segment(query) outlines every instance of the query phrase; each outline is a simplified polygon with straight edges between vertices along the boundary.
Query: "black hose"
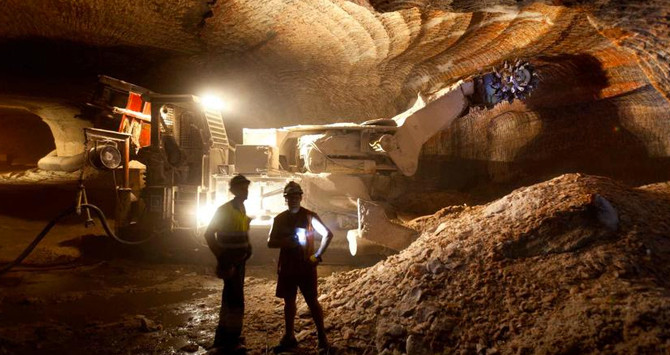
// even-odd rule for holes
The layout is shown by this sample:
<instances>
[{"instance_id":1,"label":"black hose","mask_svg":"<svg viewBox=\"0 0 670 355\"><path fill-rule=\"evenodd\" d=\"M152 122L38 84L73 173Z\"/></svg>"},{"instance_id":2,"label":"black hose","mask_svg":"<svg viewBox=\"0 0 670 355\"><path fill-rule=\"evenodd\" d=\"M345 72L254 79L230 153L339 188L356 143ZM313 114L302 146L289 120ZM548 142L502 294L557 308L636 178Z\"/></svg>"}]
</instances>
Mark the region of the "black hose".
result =
<instances>
[{"instance_id":1,"label":"black hose","mask_svg":"<svg viewBox=\"0 0 670 355\"><path fill-rule=\"evenodd\" d=\"M105 261L101 261L91 264L79 264L79 265L71 263L52 264L43 266L28 266L16 265L11 269L22 272L40 272L56 270L66 270L83 267L94 268L105 264Z\"/></svg>"},{"instance_id":2,"label":"black hose","mask_svg":"<svg viewBox=\"0 0 670 355\"><path fill-rule=\"evenodd\" d=\"M32 251L37 245L46 235L57 222L64 217L70 214L75 212L75 207L73 206L66 209L48 223L45 227L30 244L15 260L4 266L0 270L0 275L5 273L15 266L21 263Z\"/></svg>"},{"instance_id":3,"label":"black hose","mask_svg":"<svg viewBox=\"0 0 670 355\"><path fill-rule=\"evenodd\" d=\"M15 260L4 266L0 269L0 275L4 274L14 267L20 264L33 250L53 227L58 222L63 218L75 212L77 207L73 206L64 210L47 224L45 227L30 244ZM93 211L101 222L106 234L110 237L123 244L130 245L138 245L146 242L153 238L153 234L151 237L137 241L130 241L124 240L115 235L109 226L103 212L97 206L90 204L82 204L81 207L86 208Z\"/></svg>"},{"instance_id":4,"label":"black hose","mask_svg":"<svg viewBox=\"0 0 670 355\"><path fill-rule=\"evenodd\" d=\"M142 244L152 239L155 234L145 239L137 241L129 241L122 239L115 235L111 229L108 224L105 216L103 212L97 206L90 204L82 204L81 207L86 208L93 211L101 222L104 229L108 236L123 244L130 245L137 245Z\"/></svg>"}]
</instances>

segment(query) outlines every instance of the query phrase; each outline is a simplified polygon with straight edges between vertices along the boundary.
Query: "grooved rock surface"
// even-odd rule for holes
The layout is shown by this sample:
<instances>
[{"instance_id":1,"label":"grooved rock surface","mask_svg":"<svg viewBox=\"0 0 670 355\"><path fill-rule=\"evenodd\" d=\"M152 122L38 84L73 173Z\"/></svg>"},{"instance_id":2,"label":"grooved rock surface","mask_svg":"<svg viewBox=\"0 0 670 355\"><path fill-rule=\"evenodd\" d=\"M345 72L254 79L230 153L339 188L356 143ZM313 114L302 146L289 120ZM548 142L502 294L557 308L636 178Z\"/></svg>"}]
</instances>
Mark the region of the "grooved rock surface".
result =
<instances>
[{"instance_id":1,"label":"grooved rock surface","mask_svg":"<svg viewBox=\"0 0 670 355\"><path fill-rule=\"evenodd\" d=\"M552 89L563 84L563 92L546 91L547 96L560 95L563 102L591 102L610 98L649 85L649 80L637 63L634 54L619 46L592 23L590 13L585 10L531 3L521 6L498 5L473 9L469 12L457 12L447 3L433 2L432 6L413 2L394 2L395 7L376 5L386 11L378 11L347 1L310 1L290 2L272 1L261 4L244 1L219 2L214 9L215 16L205 25L203 37L214 54L223 48L230 49L253 60L253 66L265 71L269 85L278 87L277 93L292 92L295 117L309 117L331 121L391 115L404 108L417 92L430 93L461 79L485 70L506 60L520 57L540 60L550 66L544 79ZM220 67L218 60L215 54L211 62Z\"/></svg>"},{"instance_id":2,"label":"grooved rock surface","mask_svg":"<svg viewBox=\"0 0 670 355\"><path fill-rule=\"evenodd\" d=\"M68 41L103 47L118 46L151 47L166 49L179 52L194 52L202 45L197 39L197 28L209 8L206 1L168 0L135 2L123 0L102 1L82 0L8 0L3 3L3 9L0 13L0 37L6 40L11 39L42 38L59 41Z\"/></svg>"},{"instance_id":3,"label":"grooved rock surface","mask_svg":"<svg viewBox=\"0 0 670 355\"><path fill-rule=\"evenodd\" d=\"M97 74L108 74L165 93L200 93L211 88L219 91L232 102L233 111L227 115L232 138L239 140L241 127L275 127L304 123L360 122L373 118L390 117L408 108L419 92L425 95L519 57L530 61L540 72L541 85L529 100L472 112L432 139L423 152L428 157L478 166L478 179L507 182L530 176L552 176L566 172L583 171L638 182L659 181L668 177L668 122L670 117L669 0L643 2L628 0L483 1L447 0L336 0L256 1L158 0L145 2L77 0L9 1L0 10L0 50L10 54L2 58L0 95L49 96L83 105ZM71 144L56 141L57 148Z\"/></svg>"}]
</instances>

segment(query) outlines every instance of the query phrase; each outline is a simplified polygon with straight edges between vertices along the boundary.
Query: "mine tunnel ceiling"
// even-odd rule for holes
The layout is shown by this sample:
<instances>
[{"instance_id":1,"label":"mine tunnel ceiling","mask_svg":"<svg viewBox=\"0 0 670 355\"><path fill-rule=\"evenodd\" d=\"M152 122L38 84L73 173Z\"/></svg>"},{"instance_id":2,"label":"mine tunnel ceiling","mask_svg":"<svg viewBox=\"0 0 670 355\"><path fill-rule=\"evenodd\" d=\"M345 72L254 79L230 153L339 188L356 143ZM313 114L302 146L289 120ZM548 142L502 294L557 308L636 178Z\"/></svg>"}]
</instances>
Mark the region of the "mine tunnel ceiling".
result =
<instances>
[{"instance_id":1,"label":"mine tunnel ceiling","mask_svg":"<svg viewBox=\"0 0 670 355\"><path fill-rule=\"evenodd\" d=\"M390 117L407 108L418 93L427 94L517 58L529 60L541 73L541 84L529 101L500 106L485 112L472 112L427 145L429 153L469 159L507 162L522 159L542 159L563 154L566 138L570 141L595 140L596 144L578 143L576 149L594 150L602 140L608 150L629 144L651 159L668 156L670 77L668 62L670 1L639 2L630 0L525 2L502 1L336 1L314 0L292 1L192 1L164 0L148 2L113 1L9 0L0 11L0 36L3 55L1 94L5 97L48 97L78 105L86 101L98 74L106 74L165 93L197 93L214 89L234 102L234 110L227 115L229 126L273 127L301 123L360 122L371 118Z\"/></svg>"}]
</instances>

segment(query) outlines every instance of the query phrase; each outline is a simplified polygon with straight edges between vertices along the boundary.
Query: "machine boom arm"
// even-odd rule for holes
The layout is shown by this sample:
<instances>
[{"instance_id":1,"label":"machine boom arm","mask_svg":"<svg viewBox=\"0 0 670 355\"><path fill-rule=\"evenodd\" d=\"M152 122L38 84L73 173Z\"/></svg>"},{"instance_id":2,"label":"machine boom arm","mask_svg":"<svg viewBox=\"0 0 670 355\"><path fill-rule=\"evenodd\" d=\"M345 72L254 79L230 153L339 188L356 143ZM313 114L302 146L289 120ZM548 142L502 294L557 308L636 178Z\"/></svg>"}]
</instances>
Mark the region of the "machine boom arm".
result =
<instances>
[{"instance_id":1,"label":"machine boom arm","mask_svg":"<svg viewBox=\"0 0 670 355\"><path fill-rule=\"evenodd\" d=\"M387 134L381 137L379 143L381 147L390 157L404 175L409 176L414 175L417 169L419 154L424 143L439 131L448 128L454 120L462 116L469 106L467 96L474 92L474 84L470 82L459 82L455 86L448 88L443 95L407 117L404 122L393 135Z\"/></svg>"}]
</instances>

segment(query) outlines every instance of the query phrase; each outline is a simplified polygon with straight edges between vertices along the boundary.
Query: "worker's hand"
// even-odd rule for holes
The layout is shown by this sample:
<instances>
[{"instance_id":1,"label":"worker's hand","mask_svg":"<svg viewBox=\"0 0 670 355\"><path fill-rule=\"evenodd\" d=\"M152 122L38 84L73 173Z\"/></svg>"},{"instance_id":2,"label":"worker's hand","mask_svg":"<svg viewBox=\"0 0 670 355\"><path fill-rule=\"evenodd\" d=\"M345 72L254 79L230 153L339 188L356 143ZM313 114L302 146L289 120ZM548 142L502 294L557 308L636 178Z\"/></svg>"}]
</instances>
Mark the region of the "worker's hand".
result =
<instances>
[{"instance_id":1,"label":"worker's hand","mask_svg":"<svg viewBox=\"0 0 670 355\"><path fill-rule=\"evenodd\" d=\"M313 256L310 256L309 260L311 264L316 266L317 265L322 262L322 258L321 257L316 255L311 255Z\"/></svg>"},{"instance_id":2,"label":"worker's hand","mask_svg":"<svg viewBox=\"0 0 670 355\"><path fill-rule=\"evenodd\" d=\"M250 243L248 247L249 248L247 248L245 256L244 261L248 260L252 255L252 248Z\"/></svg>"}]
</instances>

